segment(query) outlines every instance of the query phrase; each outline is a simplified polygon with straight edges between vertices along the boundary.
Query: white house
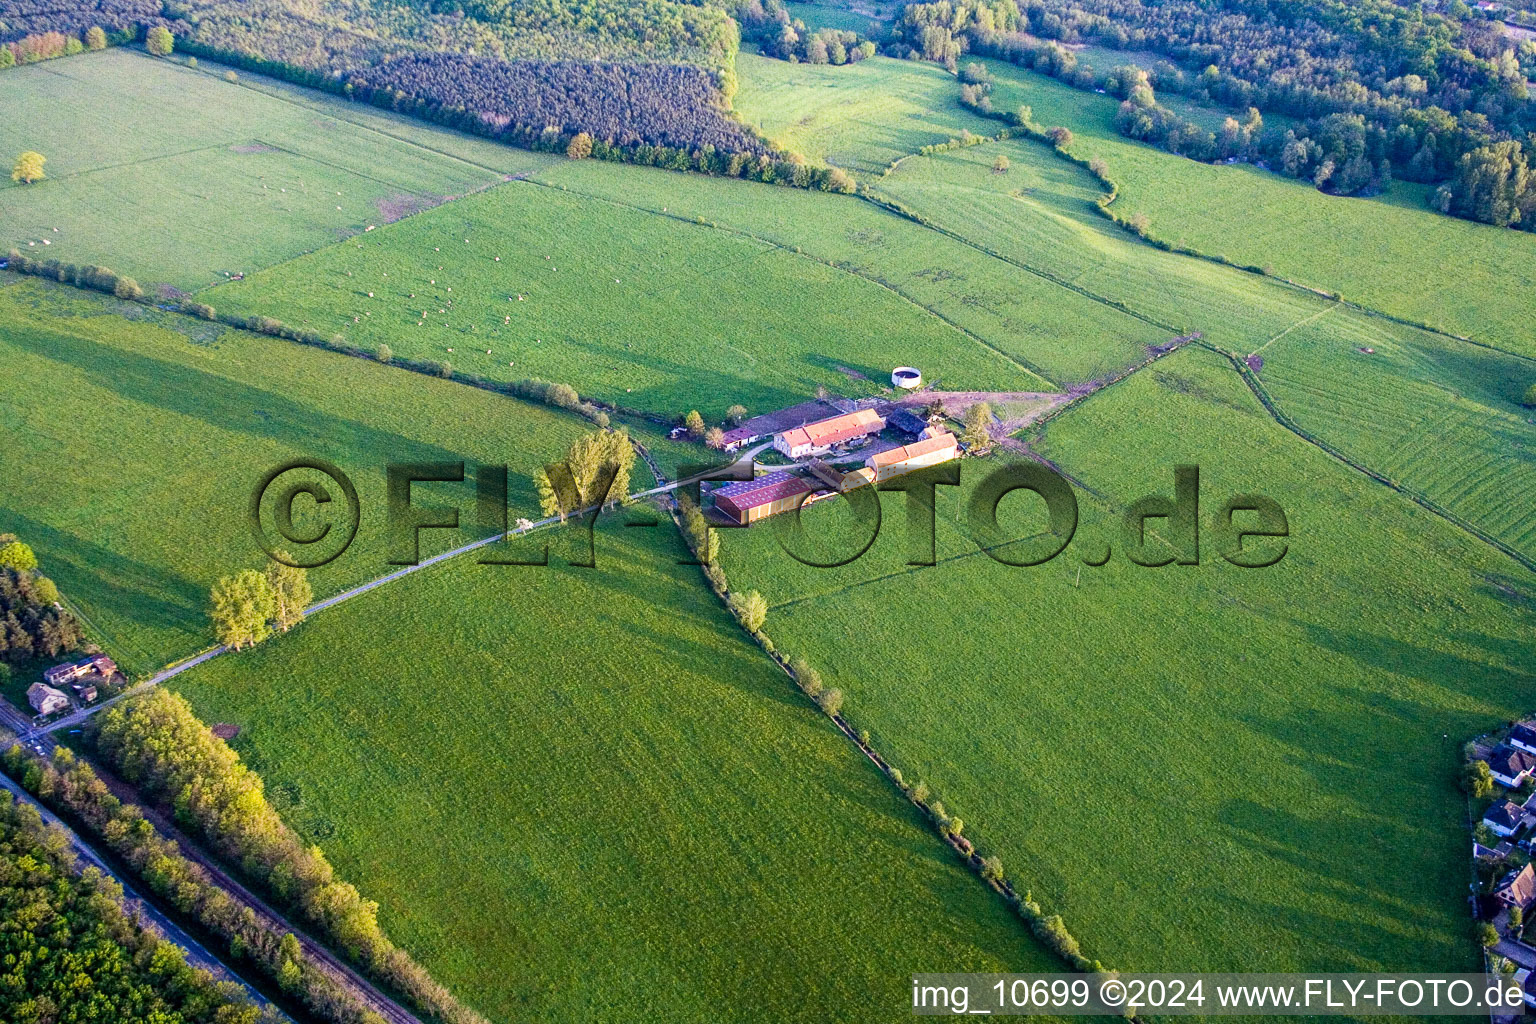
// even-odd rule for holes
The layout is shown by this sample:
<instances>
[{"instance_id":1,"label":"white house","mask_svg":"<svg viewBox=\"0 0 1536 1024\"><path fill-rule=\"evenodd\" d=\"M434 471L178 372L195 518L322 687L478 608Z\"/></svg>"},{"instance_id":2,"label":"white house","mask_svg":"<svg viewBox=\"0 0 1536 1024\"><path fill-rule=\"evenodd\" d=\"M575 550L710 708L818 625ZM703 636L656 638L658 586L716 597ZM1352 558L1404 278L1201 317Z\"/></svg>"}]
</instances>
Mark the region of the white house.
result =
<instances>
[{"instance_id":1,"label":"white house","mask_svg":"<svg viewBox=\"0 0 1536 1024\"><path fill-rule=\"evenodd\" d=\"M1515 725L1509 736L1508 743L1516 748L1536 755L1536 722L1522 721Z\"/></svg>"},{"instance_id":2,"label":"white house","mask_svg":"<svg viewBox=\"0 0 1536 1024\"><path fill-rule=\"evenodd\" d=\"M1522 750L1518 750L1507 744L1500 744L1492 750L1486 759L1493 777L1496 781L1508 788L1517 788L1525 783L1536 768L1536 755Z\"/></svg>"},{"instance_id":3,"label":"white house","mask_svg":"<svg viewBox=\"0 0 1536 1024\"><path fill-rule=\"evenodd\" d=\"M1497 835L1508 838L1518 830L1524 817L1524 808L1508 800L1503 800L1489 807L1481 822Z\"/></svg>"},{"instance_id":4,"label":"white house","mask_svg":"<svg viewBox=\"0 0 1536 1024\"><path fill-rule=\"evenodd\" d=\"M825 453L834 445L880 432L885 426L885 420L871 409L863 409L780 431L774 438L774 448L791 458L802 458Z\"/></svg>"},{"instance_id":5,"label":"white house","mask_svg":"<svg viewBox=\"0 0 1536 1024\"><path fill-rule=\"evenodd\" d=\"M68 709L71 705L66 693L40 682L31 685L26 693L29 703L36 713L40 715L48 715Z\"/></svg>"}]
</instances>

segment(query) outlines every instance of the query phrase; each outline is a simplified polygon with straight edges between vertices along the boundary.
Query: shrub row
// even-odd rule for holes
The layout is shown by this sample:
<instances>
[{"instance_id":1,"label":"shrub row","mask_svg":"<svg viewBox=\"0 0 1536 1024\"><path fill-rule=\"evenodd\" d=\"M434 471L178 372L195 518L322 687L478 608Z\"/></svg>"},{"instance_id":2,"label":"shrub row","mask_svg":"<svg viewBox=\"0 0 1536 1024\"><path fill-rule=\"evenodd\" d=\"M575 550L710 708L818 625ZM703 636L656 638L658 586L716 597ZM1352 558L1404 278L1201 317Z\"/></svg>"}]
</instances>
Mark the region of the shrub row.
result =
<instances>
[{"instance_id":1,"label":"shrub row","mask_svg":"<svg viewBox=\"0 0 1536 1024\"><path fill-rule=\"evenodd\" d=\"M104 266L67 263L54 259L42 260L27 256L13 249L8 254L4 268L15 272L53 279L60 282L111 294L121 299L136 300L143 298L143 291L134 279L117 273Z\"/></svg>"},{"instance_id":2,"label":"shrub row","mask_svg":"<svg viewBox=\"0 0 1536 1024\"><path fill-rule=\"evenodd\" d=\"M139 807L119 801L90 767L64 748L56 748L51 762L37 759L15 744L0 759L5 771L41 800L79 822L127 864L154 893L222 941L230 956L253 965L320 1020L337 1024L382 1024L379 1020L328 968L307 956L292 933L279 933L214 883L203 868L182 855L175 841L161 837Z\"/></svg>"},{"instance_id":3,"label":"shrub row","mask_svg":"<svg viewBox=\"0 0 1536 1024\"><path fill-rule=\"evenodd\" d=\"M286 906L303 915L328 940L422 1010L450 1024L486 1024L483 1017L463 1005L405 951L394 945L377 922L377 903L364 899L355 887L339 879L318 847L307 847L265 798L262 781L196 716L183 698L158 688L130 702L107 710L93 724L93 737L102 760L148 796L175 807L177 819Z\"/></svg>"},{"instance_id":4,"label":"shrub row","mask_svg":"<svg viewBox=\"0 0 1536 1024\"><path fill-rule=\"evenodd\" d=\"M696 504L686 496L679 496L679 529L715 592L742 625L808 697L840 727L932 822L941 836L953 845L986 881L1002 894L1038 939L1077 971L1104 971L1102 964L1085 956L1059 914L1047 915L1028 893L1020 898L1004 875L999 857L978 857L969 839L963 835L964 822L948 813L941 802L932 799L926 783L907 784L901 771L890 766L871 746L867 730L856 735L841 714L845 697L840 689L826 687L819 672L804 657L785 658L762 630L766 606L755 590L739 597L729 590L724 572L718 565L719 539Z\"/></svg>"}]
</instances>

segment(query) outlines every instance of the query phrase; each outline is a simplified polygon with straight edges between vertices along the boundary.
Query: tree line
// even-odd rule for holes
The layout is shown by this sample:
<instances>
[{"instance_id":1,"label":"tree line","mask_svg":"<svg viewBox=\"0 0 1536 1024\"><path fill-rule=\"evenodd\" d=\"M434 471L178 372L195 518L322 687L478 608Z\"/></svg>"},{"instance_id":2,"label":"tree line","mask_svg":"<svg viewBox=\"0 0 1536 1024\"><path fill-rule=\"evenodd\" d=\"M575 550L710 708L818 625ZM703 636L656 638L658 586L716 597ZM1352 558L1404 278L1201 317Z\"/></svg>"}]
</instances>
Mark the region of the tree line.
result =
<instances>
[{"instance_id":1,"label":"tree line","mask_svg":"<svg viewBox=\"0 0 1536 1024\"><path fill-rule=\"evenodd\" d=\"M0 533L0 667L8 674L7 665L21 664L33 659L51 659L79 648L83 640L83 630L78 620L62 606L59 590L52 580L38 572L38 562L31 548L11 533Z\"/></svg>"},{"instance_id":2,"label":"tree line","mask_svg":"<svg viewBox=\"0 0 1536 1024\"><path fill-rule=\"evenodd\" d=\"M266 890L281 905L299 914L329 941L423 1011L452 1024L485 1024L484 1019L460 1003L404 950L394 945L377 921L378 904L363 897L354 886L338 878L319 846L309 846L283 821L266 797L262 781L191 709L184 699L160 688L99 715L93 738L99 755L113 770L151 799L174 807L178 822L209 845L222 858Z\"/></svg>"},{"instance_id":3,"label":"tree line","mask_svg":"<svg viewBox=\"0 0 1536 1024\"><path fill-rule=\"evenodd\" d=\"M1495 224L1536 230L1536 189L1527 168L1536 117L1528 98L1522 52L1536 63L1536 47L1523 48L1477 19L1454 20L1380 0L1345 5L1331 0L1254 0L1237 8L1178 0L1152 5L1130 0L941 0L909 6L893 30L893 51L954 66L965 52L1008 61L1085 89L1103 90L1123 99L1115 124L1122 134L1198 160L1251 160L1335 194L1367 194L1384 189L1393 177L1438 185L1429 202L1439 211ZM1081 42L1162 53L1151 69L1124 67L1098 72L1065 46ZM1156 102L1155 89L1242 111L1213 132ZM1264 111L1302 119L1294 128L1265 127Z\"/></svg>"},{"instance_id":4,"label":"tree line","mask_svg":"<svg viewBox=\"0 0 1536 1024\"><path fill-rule=\"evenodd\" d=\"M111 1021L115 1024L277 1024L284 1019L277 1011L257 1008L237 982L216 980L209 972L190 966L184 952L127 909L121 885L92 865L81 870L62 829L45 824L36 808L0 791L0 920L14 926L0 928L0 998L11 1024L51 1024L78 1021Z\"/></svg>"},{"instance_id":5,"label":"tree line","mask_svg":"<svg viewBox=\"0 0 1536 1024\"><path fill-rule=\"evenodd\" d=\"M117 45L134 39L143 28L164 23L159 0L94 0L90 3L60 3L38 0L0 0L0 69Z\"/></svg>"},{"instance_id":6,"label":"tree line","mask_svg":"<svg viewBox=\"0 0 1536 1024\"><path fill-rule=\"evenodd\" d=\"M64 748L56 748L50 760L39 759L15 744L0 757L0 766L43 802L70 817L103 842L153 892L222 943L228 956L261 972L317 1020L329 1024L383 1024L382 1018L365 1004L332 967L310 957L293 934L275 928L216 884L203 867L184 856L174 840L160 836L141 808L118 800L90 766ZM216 1012L211 1024L248 1024L240 1015L228 1021Z\"/></svg>"},{"instance_id":7,"label":"tree line","mask_svg":"<svg viewBox=\"0 0 1536 1024\"><path fill-rule=\"evenodd\" d=\"M757 44L764 55L792 62L840 65L859 61L875 55L877 46L875 42L856 32L827 28L811 31L801 19L792 19L782 0L746 0L736 7L734 15L744 38Z\"/></svg>"}]
</instances>

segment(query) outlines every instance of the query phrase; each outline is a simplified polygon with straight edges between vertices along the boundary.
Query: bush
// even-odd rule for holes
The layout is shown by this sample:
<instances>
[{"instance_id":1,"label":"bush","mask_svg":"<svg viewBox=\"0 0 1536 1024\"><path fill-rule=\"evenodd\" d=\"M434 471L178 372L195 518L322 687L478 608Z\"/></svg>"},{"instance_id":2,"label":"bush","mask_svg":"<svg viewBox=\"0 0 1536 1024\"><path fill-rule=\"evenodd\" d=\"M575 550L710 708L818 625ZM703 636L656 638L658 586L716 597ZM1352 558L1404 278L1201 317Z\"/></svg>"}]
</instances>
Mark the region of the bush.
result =
<instances>
[{"instance_id":1,"label":"bush","mask_svg":"<svg viewBox=\"0 0 1536 1024\"><path fill-rule=\"evenodd\" d=\"M377 360L382 363L389 363L393 358L393 353L391 347L387 344L381 343L378 347L376 353Z\"/></svg>"},{"instance_id":2,"label":"bush","mask_svg":"<svg viewBox=\"0 0 1536 1024\"><path fill-rule=\"evenodd\" d=\"M113 293L117 298L127 300L139 300L142 296L142 290L135 280L126 276L121 276L116 279L113 289Z\"/></svg>"},{"instance_id":3,"label":"bush","mask_svg":"<svg viewBox=\"0 0 1536 1024\"><path fill-rule=\"evenodd\" d=\"M168 29L161 25L156 25L147 32L145 40L146 49L150 54L163 57L168 56L174 51L174 39Z\"/></svg>"},{"instance_id":4,"label":"bush","mask_svg":"<svg viewBox=\"0 0 1536 1024\"><path fill-rule=\"evenodd\" d=\"M1528 386L1522 395L1521 404L1527 407L1536 407L1536 383L1531 384L1533 385Z\"/></svg>"},{"instance_id":5,"label":"bush","mask_svg":"<svg viewBox=\"0 0 1536 1024\"><path fill-rule=\"evenodd\" d=\"M84 39L86 47L92 51L105 49L107 43L105 31L99 26L93 26L86 31Z\"/></svg>"},{"instance_id":6,"label":"bush","mask_svg":"<svg viewBox=\"0 0 1536 1024\"><path fill-rule=\"evenodd\" d=\"M831 688L821 692L816 698L818 704L824 712L830 716L836 716L843 707L843 695L841 689Z\"/></svg>"},{"instance_id":7,"label":"bush","mask_svg":"<svg viewBox=\"0 0 1536 1024\"><path fill-rule=\"evenodd\" d=\"M182 305L183 312L207 321L213 321L217 319L215 310L212 306L201 302L191 301Z\"/></svg>"},{"instance_id":8,"label":"bush","mask_svg":"<svg viewBox=\"0 0 1536 1024\"><path fill-rule=\"evenodd\" d=\"M573 136L566 149L567 156L571 159L585 159L591 156L593 145L592 136L586 132L580 132Z\"/></svg>"},{"instance_id":9,"label":"bush","mask_svg":"<svg viewBox=\"0 0 1536 1024\"><path fill-rule=\"evenodd\" d=\"M238 74L233 70L227 70L223 76L224 80L230 83L236 83L238 80Z\"/></svg>"}]
</instances>

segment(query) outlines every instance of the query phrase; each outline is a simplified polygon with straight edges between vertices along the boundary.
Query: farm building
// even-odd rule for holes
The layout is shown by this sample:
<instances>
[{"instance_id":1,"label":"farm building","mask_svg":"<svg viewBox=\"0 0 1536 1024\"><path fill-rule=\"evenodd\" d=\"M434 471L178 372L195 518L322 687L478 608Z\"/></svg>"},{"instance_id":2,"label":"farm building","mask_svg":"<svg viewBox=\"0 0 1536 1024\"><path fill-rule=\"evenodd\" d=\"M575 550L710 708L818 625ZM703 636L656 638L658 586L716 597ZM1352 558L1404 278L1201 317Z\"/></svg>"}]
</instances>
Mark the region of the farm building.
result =
<instances>
[{"instance_id":1,"label":"farm building","mask_svg":"<svg viewBox=\"0 0 1536 1024\"><path fill-rule=\"evenodd\" d=\"M740 524L745 525L763 518L798 507L814 489L808 481L784 471L770 473L758 479L729 484L712 492L715 506L720 512Z\"/></svg>"},{"instance_id":2,"label":"farm building","mask_svg":"<svg viewBox=\"0 0 1536 1024\"><path fill-rule=\"evenodd\" d=\"M1524 784L1536 767L1536 756L1514 748L1506 744L1500 744L1491 751L1486 759L1493 777L1499 783L1509 788L1516 788Z\"/></svg>"},{"instance_id":3,"label":"farm building","mask_svg":"<svg viewBox=\"0 0 1536 1024\"><path fill-rule=\"evenodd\" d=\"M826 399L815 399L779 410L749 418L725 433L722 440L723 451L733 451L768 438L784 430L848 411L849 403L840 398L830 397Z\"/></svg>"},{"instance_id":4,"label":"farm building","mask_svg":"<svg viewBox=\"0 0 1536 1024\"><path fill-rule=\"evenodd\" d=\"M918 436L929 427L928 421L923 417L909 410L897 407L892 409L886 416L888 426L911 436Z\"/></svg>"},{"instance_id":5,"label":"farm building","mask_svg":"<svg viewBox=\"0 0 1536 1024\"><path fill-rule=\"evenodd\" d=\"M799 458L826 453L832 446L879 432L885 428L885 420L872 409L862 409L784 430L774 437L774 448L792 458Z\"/></svg>"},{"instance_id":6,"label":"farm building","mask_svg":"<svg viewBox=\"0 0 1536 1024\"><path fill-rule=\"evenodd\" d=\"M66 694L61 691L43 683L33 683L27 691L28 702L38 715L50 715L70 708L70 702Z\"/></svg>"},{"instance_id":7,"label":"farm building","mask_svg":"<svg viewBox=\"0 0 1536 1024\"><path fill-rule=\"evenodd\" d=\"M883 451L869 457L865 463L866 468L874 473L876 480L884 480L925 467L943 463L958 458L958 444L954 435L946 432L911 444Z\"/></svg>"},{"instance_id":8,"label":"farm building","mask_svg":"<svg viewBox=\"0 0 1536 1024\"><path fill-rule=\"evenodd\" d=\"M874 472L864 467L845 473L837 468L814 458L808 465L812 474L839 493L846 493L851 490L874 483L876 478Z\"/></svg>"}]
</instances>

